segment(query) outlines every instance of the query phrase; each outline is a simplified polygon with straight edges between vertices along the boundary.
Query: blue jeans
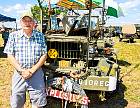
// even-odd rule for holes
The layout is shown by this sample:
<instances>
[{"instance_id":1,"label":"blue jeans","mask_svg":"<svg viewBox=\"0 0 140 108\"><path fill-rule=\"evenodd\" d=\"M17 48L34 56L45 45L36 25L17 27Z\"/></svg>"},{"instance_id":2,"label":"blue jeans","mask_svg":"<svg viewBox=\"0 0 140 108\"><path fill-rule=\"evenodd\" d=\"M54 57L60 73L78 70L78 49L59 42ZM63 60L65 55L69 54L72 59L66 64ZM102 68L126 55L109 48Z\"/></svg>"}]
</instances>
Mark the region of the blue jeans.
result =
<instances>
[{"instance_id":1,"label":"blue jeans","mask_svg":"<svg viewBox=\"0 0 140 108\"><path fill-rule=\"evenodd\" d=\"M13 76L12 79L12 86L11 103L11 108L21 108L23 107L26 100L25 101L26 97L26 91L28 91L30 96L30 100L33 106L34 105L40 107L45 106L47 104L46 95L45 87L44 78L44 74L42 70L43 69L38 69L33 75L32 77L26 80L23 79L20 74L16 72L18 71L15 71Z\"/></svg>"}]
</instances>

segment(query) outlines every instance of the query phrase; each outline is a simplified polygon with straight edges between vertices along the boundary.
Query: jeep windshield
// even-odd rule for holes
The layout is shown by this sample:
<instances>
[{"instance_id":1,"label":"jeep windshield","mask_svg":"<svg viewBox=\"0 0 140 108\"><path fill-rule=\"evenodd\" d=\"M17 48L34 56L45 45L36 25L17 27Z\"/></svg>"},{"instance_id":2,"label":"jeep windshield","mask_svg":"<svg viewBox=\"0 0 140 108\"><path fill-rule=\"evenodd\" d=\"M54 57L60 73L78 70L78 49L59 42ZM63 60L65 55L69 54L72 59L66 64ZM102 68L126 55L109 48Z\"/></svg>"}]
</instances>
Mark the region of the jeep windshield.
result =
<instances>
[{"instance_id":1,"label":"jeep windshield","mask_svg":"<svg viewBox=\"0 0 140 108\"><path fill-rule=\"evenodd\" d=\"M78 30L82 30L84 31L84 35L87 35L88 31L87 32L88 28L88 15L78 15L80 16L76 15L61 15L55 16L57 15L52 15L51 18L51 32L55 34L64 33L71 36L76 34L72 33L75 31L78 32ZM91 25L91 29L94 30L96 26L97 18L94 17L96 16L92 16ZM50 30L47 32L48 33Z\"/></svg>"}]
</instances>

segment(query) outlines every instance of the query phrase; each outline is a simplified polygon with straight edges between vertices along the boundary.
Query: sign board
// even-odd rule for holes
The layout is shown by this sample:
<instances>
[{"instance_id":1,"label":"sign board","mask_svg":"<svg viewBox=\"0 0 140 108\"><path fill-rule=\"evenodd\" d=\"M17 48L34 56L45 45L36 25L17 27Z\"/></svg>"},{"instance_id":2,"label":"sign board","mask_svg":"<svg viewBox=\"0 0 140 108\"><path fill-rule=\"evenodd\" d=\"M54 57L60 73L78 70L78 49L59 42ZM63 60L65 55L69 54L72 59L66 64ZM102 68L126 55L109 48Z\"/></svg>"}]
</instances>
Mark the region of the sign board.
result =
<instances>
[{"instance_id":1,"label":"sign board","mask_svg":"<svg viewBox=\"0 0 140 108\"><path fill-rule=\"evenodd\" d=\"M48 54L49 57L52 58L57 58L58 54L57 50L55 49L49 49Z\"/></svg>"},{"instance_id":2,"label":"sign board","mask_svg":"<svg viewBox=\"0 0 140 108\"><path fill-rule=\"evenodd\" d=\"M54 89L50 89L48 92L48 96L54 97L57 98L66 100L72 102L76 102L81 104L88 105L89 101L87 96L83 96L76 94L74 94L70 92L66 92Z\"/></svg>"},{"instance_id":3,"label":"sign board","mask_svg":"<svg viewBox=\"0 0 140 108\"><path fill-rule=\"evenodd\" d=\"M108 76L91 76L87 77L84 81L83 79L79 79L79 83L82 89L91 90L95 90L108 91L112 91L116 89L116 85L117 81L116 77Z\"/></svg>"}]
</instances>

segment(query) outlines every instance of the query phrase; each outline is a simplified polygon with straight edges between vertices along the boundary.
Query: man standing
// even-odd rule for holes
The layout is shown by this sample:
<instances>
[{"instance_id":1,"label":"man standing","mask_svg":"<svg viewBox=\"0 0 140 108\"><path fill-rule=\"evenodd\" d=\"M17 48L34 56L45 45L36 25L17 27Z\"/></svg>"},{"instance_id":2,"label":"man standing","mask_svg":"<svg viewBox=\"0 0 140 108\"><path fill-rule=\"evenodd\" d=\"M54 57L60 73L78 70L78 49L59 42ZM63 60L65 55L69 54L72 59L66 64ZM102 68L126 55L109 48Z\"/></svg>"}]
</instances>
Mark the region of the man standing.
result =
<instances>
[{"instance_id":1,"label":"man standing","mask_svg":"<svg viewBox=\"0 0 140 108\"><path fill-rule=\"evenodd\" d=\"M32 108L41 108L47 104L46 97L45 86L44 79L44 75L42 70L41 67L44 63L47 57L47 47L45 43L44 35L41 33L35 30L33 30L34 28L34 24L33 14L32 16L31 12L26 12L21 16L21 20L20 21L22 29L18 31L16 31L10 34L9 37L8 41L4 50L4 53L7 53L8 57L8 59L15 69L12 79L12 86L11 103L11 107L14 108L23 108L26 100L26 91L28 91L30 96L30 100L32 105Z\"/></svg>"}]
</instances>

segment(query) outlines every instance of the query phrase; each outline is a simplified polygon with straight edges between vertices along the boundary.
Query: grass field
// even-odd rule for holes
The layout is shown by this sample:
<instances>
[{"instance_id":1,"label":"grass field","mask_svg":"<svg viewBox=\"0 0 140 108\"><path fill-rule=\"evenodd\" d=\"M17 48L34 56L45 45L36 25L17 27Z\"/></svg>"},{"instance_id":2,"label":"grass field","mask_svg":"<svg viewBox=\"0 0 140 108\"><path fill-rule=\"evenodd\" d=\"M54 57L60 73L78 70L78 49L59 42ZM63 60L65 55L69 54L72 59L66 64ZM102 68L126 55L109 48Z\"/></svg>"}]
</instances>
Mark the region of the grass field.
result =
<instances>
[{"instance_id":1,"label":"grass field","mask_svg":"<svg viewBox=\"0 0 140 108\"><path fill-rule=\"evenodd\" d=\"M109 100L105 106L100 105L99 107L94 107L97 108L140 108L140 40L136 40L136 42L131 44L126 42L118 42L118 39L116 38L114 39L116 42L114 47L118 49L118 56L119 64L121 68L121 75L122 79L121 90L123 90L123 92L121 92L112 97L113 98ZM10 100L10 93L11 81L13 67L8 63L6 56L2 54L3 46L3 41L0 35L0 108L10 108L9 102ZM29 99L27 99L27 101L25 107L26 108L30 108L29 101Z\"/></svg>"},{"instance_id":2,"label":"grass field","mask_svg":"<svg viewBox=\"0 0 140 108\"><path fill-rule=\"evenodd\" d=\"M136 42L134 43L128 43L124 42L118 43L114 47L119 49L118 58L120 60L121 70L122 70L121 73L122 78L123 82L127 89L124 94L126 99L131 102L133 102L140 103L140 79L139 81L140 77L140 40L136 40Z\"/></svg>"}]
</instances>

